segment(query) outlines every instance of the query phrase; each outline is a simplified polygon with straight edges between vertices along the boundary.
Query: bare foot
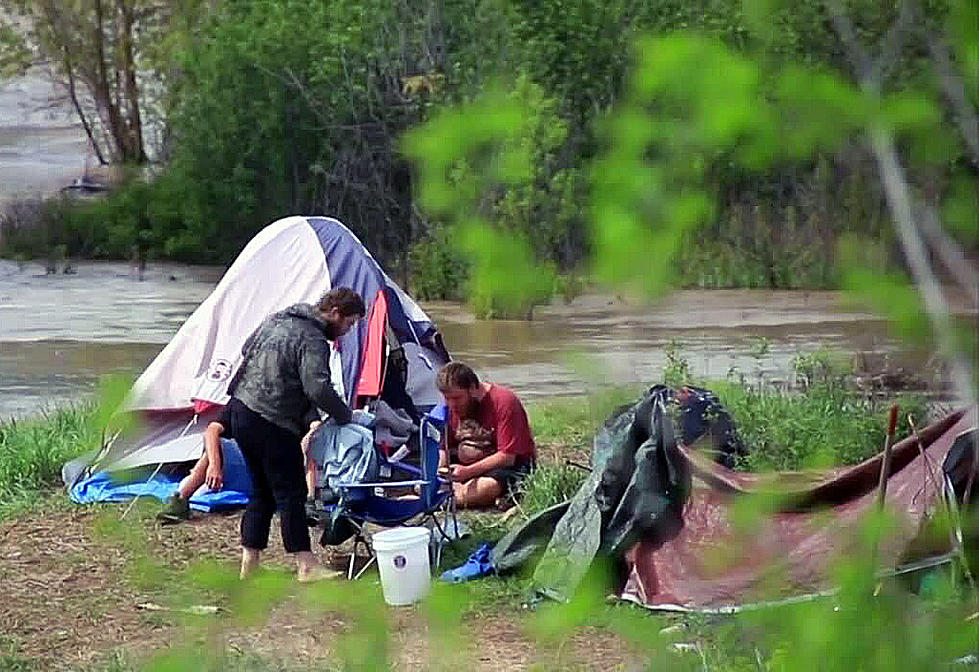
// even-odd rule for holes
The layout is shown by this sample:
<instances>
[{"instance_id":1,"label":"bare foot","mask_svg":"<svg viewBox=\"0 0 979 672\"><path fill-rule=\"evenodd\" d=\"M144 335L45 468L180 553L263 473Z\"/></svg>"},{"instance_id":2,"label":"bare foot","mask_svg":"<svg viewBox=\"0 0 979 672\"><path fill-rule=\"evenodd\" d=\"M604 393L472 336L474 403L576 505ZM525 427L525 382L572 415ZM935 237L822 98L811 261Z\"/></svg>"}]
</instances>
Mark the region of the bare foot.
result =
<instances>
[{"instance_id":1,"label":"bare foot","mask_svg":"<svg viewBox=\"0 0 979 672\"><path fill-rule=\"evenodd\" d=\"M241 565L239 577L242 581L248 578L258 569L260 560L260 551L254 549L242 548L242 554Z\"/></svg>"},{"instance_id":2,"label":"bare foot","mask_svg":"<svg viewBox=\"0 0 979 672\"><path fill-rule=\"evenodd\" d=\"M330 579L335 579L341 577L344 573L330 569L320 565L316 565L304 568L299 568L297 575L297 580L304 583Z\"/></svg>"}]
</instances>

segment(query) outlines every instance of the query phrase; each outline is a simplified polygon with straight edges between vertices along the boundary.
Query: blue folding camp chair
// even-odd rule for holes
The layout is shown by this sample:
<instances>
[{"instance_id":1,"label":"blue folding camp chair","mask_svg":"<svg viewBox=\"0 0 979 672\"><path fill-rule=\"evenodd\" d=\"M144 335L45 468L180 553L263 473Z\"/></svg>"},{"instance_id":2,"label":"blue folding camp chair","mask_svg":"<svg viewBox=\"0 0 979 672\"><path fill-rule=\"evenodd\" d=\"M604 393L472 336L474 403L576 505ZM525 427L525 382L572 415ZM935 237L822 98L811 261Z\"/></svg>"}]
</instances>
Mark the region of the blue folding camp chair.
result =
<instances>
[{"instance_id":1,"label":"blue folding camp chair","mask_svg":"<svg viewBox=\"0 0 979 672\"><path fill-rule=\"evenodd\" d=\"M353 528L354 544L348 568L348 579L359 578L376 560L376 555L365 531L367 523L387 527L431 523L435 553L435 568L439 567L443 543L452 540L448 531L458 529L455 506L451 482L438 476L439 453L446 414L445 406L438 406L420 420L419 439L420 465L416 466L402 462L391 462L382 457L379 471L383 477L391 476L393 480L339 485L340 490L367 489L366 496L352 498L341 495L339 503L327 506L326 510L332 517L345 519ZM358 548L362 545L368 551L369 561L354 574ZM391 491L404 491L407 487L418 493L417 497L390 497Z\"/></svg>"}]
</instances>

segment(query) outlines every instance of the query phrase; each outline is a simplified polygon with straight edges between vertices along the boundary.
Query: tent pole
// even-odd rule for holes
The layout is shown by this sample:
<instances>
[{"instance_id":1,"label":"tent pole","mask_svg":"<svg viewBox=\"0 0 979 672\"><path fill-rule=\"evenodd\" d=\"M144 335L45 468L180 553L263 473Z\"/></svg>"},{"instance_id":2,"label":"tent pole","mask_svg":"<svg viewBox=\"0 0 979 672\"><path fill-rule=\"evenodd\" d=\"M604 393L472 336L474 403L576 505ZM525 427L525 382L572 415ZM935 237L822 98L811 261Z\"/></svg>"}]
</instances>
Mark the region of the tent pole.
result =
<instances>
[{"instance_id":1,"label":"tent pole","mask_svg":"<svg viewBox=\"0 0 979 672\"><path fill-rule=\"evenodd\" d=\"M196 412L192 418L175 440L182 438L192 426L196 424L199 416ZM121 516L120 521L124 519L133 507L140 496L140 494L136 494ZM160 462L145 483L148 485L159 472L161 469L164 462Z\"/></svg>"},{"instance_id":2,"label":"tent pole","mask_svg":"<svg viewBox=\"0 0 979 672\"><path fill-rule=\"evenodd\" d=\"M893 404L890 409L888 426L878 483L877 503L878 511L883 511L886 493L887 481L889 477L892 449L895 437L898 412L898 404Z\"/></svg>"},{"instance_id":3,"label":"tent pole","mask_svg":"<svg viewBox=\"0 0 979 672\"><path fill-rule=\"evenodd\" d=\"M975 582L969 567L969 563L963 548L960 518L955 497L954 490L950 488L947 475L942 478L946 488L939 489L934 472L926 455L925 450L912 416L908 414L907 419L911 429L924 464L927 476L935 490L938 498L944 505L949 518L949 539L953 555L959 560L961 570L975 598L977 597ZM948 495L951 489L951 496Z\"/></svg>"}]
</instances>

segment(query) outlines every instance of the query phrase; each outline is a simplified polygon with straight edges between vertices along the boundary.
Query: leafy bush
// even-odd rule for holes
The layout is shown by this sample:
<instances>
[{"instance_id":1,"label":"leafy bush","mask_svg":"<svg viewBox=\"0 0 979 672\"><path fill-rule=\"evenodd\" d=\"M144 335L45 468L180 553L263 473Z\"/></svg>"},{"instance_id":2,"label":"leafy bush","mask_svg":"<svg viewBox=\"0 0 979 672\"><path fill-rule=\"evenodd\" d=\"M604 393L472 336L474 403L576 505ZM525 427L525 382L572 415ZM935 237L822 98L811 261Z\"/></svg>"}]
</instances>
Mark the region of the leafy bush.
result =
<instances>
[{"instance_id":1,"label":"leafy bush","mask_svg":"<svg viewBox=\"0 0 979 672\"><path fill-rule=\"evenodd\" d=\"M464 298L463 294L466 277L466 265L457 248L451 241L449 232L443 228L439 227L433 229L425 239L413 245L409 256L411 271L410 287L413 295L422 300L441 299L459 300Z\"/></svg>"}]
</instances>

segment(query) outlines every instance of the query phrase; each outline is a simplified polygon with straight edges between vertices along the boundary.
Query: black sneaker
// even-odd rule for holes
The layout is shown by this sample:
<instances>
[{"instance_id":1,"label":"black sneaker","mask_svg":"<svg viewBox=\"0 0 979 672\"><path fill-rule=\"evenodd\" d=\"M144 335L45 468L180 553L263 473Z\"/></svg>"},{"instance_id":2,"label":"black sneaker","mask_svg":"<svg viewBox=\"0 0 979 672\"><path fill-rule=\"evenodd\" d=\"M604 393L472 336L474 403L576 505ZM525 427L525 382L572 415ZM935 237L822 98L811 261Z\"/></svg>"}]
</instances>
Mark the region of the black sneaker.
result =
<instances>
[{"instance_id":1,"label":"black sneaker","mask_svg":"<svg viewBox=\"0 0 979 672\"><path fill-rule=\"evenodd\" d=\"M173 524L188 520L190 517L190 510L188 501L182 498L179 495L175 494L165 500L162 510L157 515L157 519L166 524Z\"/></svg>"}]
</instances>

